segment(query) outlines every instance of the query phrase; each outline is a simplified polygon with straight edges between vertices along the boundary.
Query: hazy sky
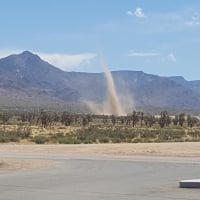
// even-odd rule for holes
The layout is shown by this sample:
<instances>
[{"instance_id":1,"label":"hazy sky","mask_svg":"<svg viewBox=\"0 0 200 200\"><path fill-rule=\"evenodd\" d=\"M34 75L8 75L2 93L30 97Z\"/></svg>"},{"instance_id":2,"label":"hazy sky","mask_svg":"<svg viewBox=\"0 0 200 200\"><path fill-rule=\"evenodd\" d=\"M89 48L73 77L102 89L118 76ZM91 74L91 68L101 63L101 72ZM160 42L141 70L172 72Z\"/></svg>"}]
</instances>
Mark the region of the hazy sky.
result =
<instances>
[{"instance_id":1,"label":"hazy sky","mask_svg":"<svg viewBox=\"0 0 200 200\"><path fill-rule=\"evenodd\" d=\"M13 53L17 53L24 50L28 50L38 54L44 59L57 66L67 71L80 71L97 72L102 71L101 66L102 62L105 62L111 70L140 70L149 73L167 76L177 75L181 75L189 80L200 79L200 0L94 0L1 0L0 13L1 26L0 31L0 57Z\"/></svg>"}]
</instances>

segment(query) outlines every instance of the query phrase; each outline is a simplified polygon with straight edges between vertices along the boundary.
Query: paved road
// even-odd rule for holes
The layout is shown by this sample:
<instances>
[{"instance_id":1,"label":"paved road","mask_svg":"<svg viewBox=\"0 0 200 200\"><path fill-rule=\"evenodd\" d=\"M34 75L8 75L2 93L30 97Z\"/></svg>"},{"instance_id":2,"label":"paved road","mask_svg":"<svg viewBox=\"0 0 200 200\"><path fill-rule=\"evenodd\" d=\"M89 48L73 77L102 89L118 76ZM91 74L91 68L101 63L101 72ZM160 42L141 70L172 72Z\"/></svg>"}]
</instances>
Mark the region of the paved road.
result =
<instances>
[{"instance_id":1,"label":"paved road","mask_svg":"<svg viewBox=\"0 0 200 200\"><path fill-rule=\"evenodd\" d=\"M0 157L13 157L18 159L23 158L35 158L57 161L61 164L54 168L47 169L27 170L21 170L13 172L8 172L0 173L0 200L42 200L46 199L51 200L108 200L168 200L200 200L200 189L181 189L177 186L180 179L200 178L200 159L187 158L139 158L139 157L124 159L116 159L98 158L98 159L83 157L71 157L71 158L62 156L58 157L46 155L32 155L4 154L0 154Z\"/></svg>"}]
</instances>

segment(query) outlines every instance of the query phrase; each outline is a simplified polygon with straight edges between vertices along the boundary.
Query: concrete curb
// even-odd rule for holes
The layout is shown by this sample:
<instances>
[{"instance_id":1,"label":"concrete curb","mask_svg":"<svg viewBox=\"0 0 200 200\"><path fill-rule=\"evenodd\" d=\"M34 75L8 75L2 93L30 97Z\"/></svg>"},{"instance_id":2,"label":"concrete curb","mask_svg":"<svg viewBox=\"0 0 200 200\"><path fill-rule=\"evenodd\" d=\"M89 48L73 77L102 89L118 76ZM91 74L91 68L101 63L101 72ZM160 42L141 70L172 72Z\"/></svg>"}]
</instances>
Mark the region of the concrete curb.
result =
<instances>
[{"instance_id":1,"label":"concrete curb","mask_svg":"<svg viewBox=\"0 0 200 200\"><path fill-rule=\"evenodd\" d=\"M193 179L189 180L181 180L179 183L180 188L200 188L200 179Z\"/></svg>"}]
</instances>

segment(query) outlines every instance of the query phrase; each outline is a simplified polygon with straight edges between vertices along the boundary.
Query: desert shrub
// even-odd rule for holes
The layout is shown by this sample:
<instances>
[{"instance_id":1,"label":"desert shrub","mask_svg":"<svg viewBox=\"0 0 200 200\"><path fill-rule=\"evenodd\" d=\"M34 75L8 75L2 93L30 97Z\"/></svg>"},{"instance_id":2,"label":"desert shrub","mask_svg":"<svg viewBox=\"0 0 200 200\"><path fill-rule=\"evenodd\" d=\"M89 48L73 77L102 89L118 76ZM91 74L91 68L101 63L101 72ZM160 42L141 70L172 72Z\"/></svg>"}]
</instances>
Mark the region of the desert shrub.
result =
<instances>
[{"instance_id":1,"label":"desert shrub","mask_svg":"<svg viewBox=\"0 0 200 200\"><path fill-rule=\"evenodd\" d=\"M1 131L0 134L0 141L1 143L12 142L18 142L22 139L24 139L24 135L16 131Z\"/></svg>"},{"instance_id":2,"label":"desert shrub","mask_svg":"<svg viewBox=\"0 0 200 200\"><path fill-rule=\"evenodd\" d=\"M6 136L0 136L0 143L5 143L9 142L9 138Z\"/></svg>"},{"instance_id":3,"label":"desert shrub","mask_svg":"<svg viewBox=\"0 0 200 200\"><path fill-rule=\"evenodd\" d=\"M57 137L64 137L64 133L59 133L55 134L56 136Z\"/></svg>"},{"instance_id":4,"label":"desert shrub","mask_svg":"<svg viewBox=\"0 0 200 200\"><path fill-rule=\"evenodd\" d=\"M99 139L99 142L102 143L109 143L110 139L109 141L109 138L103 138Z\"/></svg>"},{"instance_id":5,"label":"desert shrub","mask_svg":"<svg viewBox=\"0 0 200 200\"><path fill-rule=\"evenodd\" d=\"M22 139L29 138L31 134L31 128L27 127L25 128L23 128L25 129L20 132L19 133L19 134Z\"/></svg>"},{"instance_id":6,"label":"desert shrub","mask_svg":"<svg viewBox=\"0 0 200 200\"><path fill-rule=\"evenodd\" d=\"M195 130L195 131L188 132L188 136L189 135L194 138L199 138L200 136L200 131Z\"/></svg>"},{"instance_id":7,"label":"desert shrub","mask_svg":"<svg viewBox=\"0 0 200 200\"><path fill-rule=\"evenodd\" d=\"M80 140L76 139L74 140L74 144L81 144L82 142Z\"/></svg>"},{"instance_id":8,"label":"desert shrub","mask_svg":"<svg viewBox=\"0 0 200 200\"><path fill-rule=\"evenodd\" d=\"M140 138L136 138L131 142L135 143L139 143L142 142L142 139Z\"/></svg>"},{"instance_id":9,"label":"desert shrub","mask_svg":"<svg viewBox=\"0 0 200 200\"><path fill-rule=\"evenodd\" d=\"M33 138L33 142L35 142L37 144L43 144L47 142L48 142L48 138L44 136L36 136Z\"/></svg>"},{"instance_id":10,"label":"desert shrub","mask_svg":"<svg viewBox=\"0 0 200 200\"><path fill-rule=\"evenodd\" d=\"M124 129L116 128L117 129L109 128L101 128L93 126L91 126L91 127L79 130L77 130L76 134L78 139L82 141L84 143L88 141L93 141L94 144L96 141L97 140L102 143L108 142L111 141L114 143L123 142L127 142L125 141L131 142L134 138L138 137L138 132L135 130L128 129Z\"/></svg>"},{"instance_id":11,"label":"desert shrub","mask_svg":"<svg viewBox=\"0 0 200 200\"><path fill-rule=\"evenodd\" d=\"M113 138L111 139L112 143L121 143L122 142L120 138Z\"/></svg>"},{"instance_id":12,"label":"desert shrub","mask_svg":"<svg viewBox=\"0 0 200 200\"><path fill-rule=\"evenodd\" d=\"M182 141L184 136L185 136L185 134L184 130L172 130L168 129L166 130L162 130L158 136L158 141Z\"/></svg>"},{"instance_id":13,"label":"desert shrub","mask_svg":"<svg viewBox=\"0 0 200 200\"><path fill-rule=\"evenodd\" d=\"M73 137L63 137L58 139L59 144L74 144L74 140L75 141Z\"/></svg>"},{"instance_id":14,"label":"desert shrub","mask_svg":"<svg viewBox=\"0 0 200 200\"><path fill-rule=\"evenodd\" d=\"M55 134L51 134L50 137L51 140L58 140L59 138L63 138L64 137L64 133L57 133Z\"/></svg>"},{"instance_id":15,"label":"desert shrub","mask_svg":"<svg viewBox=\"0 0 200 200\"><path fill-rule=\"evenodd\" d=\"M16 136L10 136L9 138L10 142L19 142L21 138L20 138Z\"/></svg>"},{"instance_id":16,"label":"desert shrub","mask_svg":"<svg viewBox=\"0 0 200 200\"><path fill-rule=\"evenodd\" d=\"M140 137L143 138L147 138L145 139L150 138L156 138L157 133L154 131L148 130L144 130L144 131L140 133Z\"/></svg>"},{"instance_id":17,"label":"desert shrub","mask_svg":"<svg viewBox=\"0 0 200 200\"><path fill-rule=\"evenodd\" d=\"M94 141L90 140L86 140L82 142L85 144L89 144L96 143Z\"/></svg>"}]
</instances>

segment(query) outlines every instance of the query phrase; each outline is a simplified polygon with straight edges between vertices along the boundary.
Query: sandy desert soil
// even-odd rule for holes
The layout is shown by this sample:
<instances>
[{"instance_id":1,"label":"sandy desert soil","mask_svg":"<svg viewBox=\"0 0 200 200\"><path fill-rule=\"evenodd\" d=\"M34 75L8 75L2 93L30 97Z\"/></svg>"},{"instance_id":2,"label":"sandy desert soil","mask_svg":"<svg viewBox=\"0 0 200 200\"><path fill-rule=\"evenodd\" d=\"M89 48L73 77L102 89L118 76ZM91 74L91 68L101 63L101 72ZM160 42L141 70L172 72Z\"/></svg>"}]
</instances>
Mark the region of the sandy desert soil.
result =
<instances>
[{"instance_id":1,"label":"sandy desert soil","mask_svg":"<svg viewBox=\"0 0 200 200\"><path fill-rule=\"evenodd\" d=\"M22 159L18 159L2 158L4 159L0 159L0 173L1 171L10 170L8 171L17 170L21 170L38 169L42 169L51 167L55 166L53 165L55 164L49 161L38 160L34 160L28 159L29 160Z\"/></svg>"},{"instance_id":2,"label":"sandy desert soil","mask_svg":"<svg viewBox=\"0 0 200 200\"><path fill-rule=\"evenodd\" d=\"M73 156L93 156L97 158L100 156L107 156L111 158L139 156L148 156L177 157L200 157L200 142L189 142L187 143L147 143L125 144L89 144L67 145L34 145L10 144L6 144L0 145L0 154L2 155L12 153L18 154L45 155L50 155ZM32 169L49 167L54 165L50 161L40 160L32 160L24 159L26 160L14 159L0 158L0 167L1 171L4 169Z\"/></svg>"},{"instance_id":3,"label":"sandy desert soil","mask_svg":"<svg viewBox=\"0 0 200 200\"><path fill-rule=\"evenodd\" d=\"M200 156L200 142L183 142L179 143L146 143L124 144L94 144L60 145L62 144L56 145L41 145L31 144L27 145L7 144L0 145L0 154L7 153L12 153L41 154L64 155L80 155L96 156L100 155L121 156L137 156L135 155L143 156L141 155L148 156L175 156L173 157L182 156L180 157Z\"/></svg>"}]
</instances>

